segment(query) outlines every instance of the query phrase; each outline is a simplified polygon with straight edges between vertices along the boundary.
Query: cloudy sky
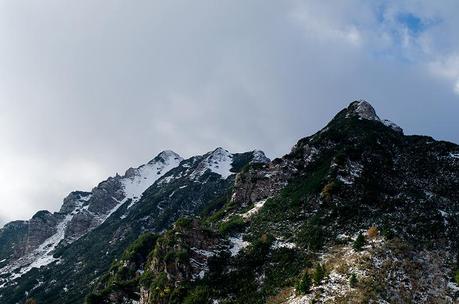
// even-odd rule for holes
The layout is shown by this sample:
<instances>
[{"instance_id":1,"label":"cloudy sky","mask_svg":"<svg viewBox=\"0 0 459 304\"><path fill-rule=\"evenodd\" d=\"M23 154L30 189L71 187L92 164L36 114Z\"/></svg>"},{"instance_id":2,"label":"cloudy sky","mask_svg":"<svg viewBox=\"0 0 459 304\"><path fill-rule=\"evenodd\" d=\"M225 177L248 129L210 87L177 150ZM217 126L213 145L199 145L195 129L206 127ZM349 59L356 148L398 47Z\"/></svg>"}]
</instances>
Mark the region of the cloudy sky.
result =
<instances>
[{"instance_id":1,"label":"cloudy sky","mask_svg":"<svg viewBox=\"0 0 459 304\"><path fill-rule=\"evenodd\" d=\"M26 219L39 209L57 210L66 194L75 189L88 190L106 177L149 160L163 149L172 149L186 157L221 146L236 152L260 148L271 157L283 155L297 139L317 131L339 110L353 100L366 99L374 105L380 116L396 121L409 134L427 134L439 139L459 142L459 4L458 0L444 1L268 1L264 0L122 1L0 0L0 223L14 219Z\"/></svg>"}]
</instances>

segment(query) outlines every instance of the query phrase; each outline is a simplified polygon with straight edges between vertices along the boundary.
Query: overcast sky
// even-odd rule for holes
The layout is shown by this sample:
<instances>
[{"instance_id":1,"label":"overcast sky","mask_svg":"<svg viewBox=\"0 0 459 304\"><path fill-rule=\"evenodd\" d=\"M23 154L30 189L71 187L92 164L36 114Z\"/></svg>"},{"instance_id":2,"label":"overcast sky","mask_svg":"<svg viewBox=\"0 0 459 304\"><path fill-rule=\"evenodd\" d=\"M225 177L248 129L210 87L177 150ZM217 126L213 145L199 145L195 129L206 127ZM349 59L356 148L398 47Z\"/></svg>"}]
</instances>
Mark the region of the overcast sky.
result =
<instances>
[{"instance_id":1,"label":"overcast sky","mask_svg":"<svg viewBox=\"0 0 459 304\"><path fill-rule=\"evenodd\" d=\"M286 153L297 139L318 131L337 112L353 100L366 99L372 103L381 117L393 120L409 134L426 134L438 139L459 142L459 4L458 0L444 1L255 1L216 0L200 1L124 1L0 0L0 224L13 219L27 219L40 209L57 210L68 192L75 190L89 190L104 178L150 160L161 150L172 149L186 157L222 146L236 152L262 148L271 158Z\"/></svg>"}]
</instances>

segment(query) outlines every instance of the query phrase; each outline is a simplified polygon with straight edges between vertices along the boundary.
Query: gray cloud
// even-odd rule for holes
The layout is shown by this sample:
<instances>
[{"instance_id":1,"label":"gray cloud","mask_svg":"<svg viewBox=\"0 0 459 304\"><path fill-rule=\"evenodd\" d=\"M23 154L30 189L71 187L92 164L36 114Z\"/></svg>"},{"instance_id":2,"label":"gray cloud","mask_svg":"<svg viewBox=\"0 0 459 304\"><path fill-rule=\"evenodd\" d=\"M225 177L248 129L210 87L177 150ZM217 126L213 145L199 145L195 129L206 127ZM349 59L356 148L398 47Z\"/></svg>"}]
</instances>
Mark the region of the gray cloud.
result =
<instances>
[{"instance_id":1,"label":"gray cloud","mask_svg":"<svg viewBox=\"0 0 459 304\"><path fill-rule=\"evenodd\" d=\"M365 98L372 102L381 116L397 122L409 133L429 134L436 138L459 142L457 114L459 110L459 61L458 8L455 1L436 2L428 1L418 3L351 1L327 5L320 1L217 1L111 1L81 1L70 3L47 0L38 2L22 1L2 2L0 10L0 137L2 141L0 155L0 216L8 219L29 217L38 209L57 209L66 193L75 189L87 190L105 177L148 160L162 149L173 149L185 156L203 153L219 145L237 151L261 148L271 157L285 154L295 141L320 129L335 113L354 99ZM397 17L408 12L425 24L418 33Z\"/></svg>"}]
</instances>

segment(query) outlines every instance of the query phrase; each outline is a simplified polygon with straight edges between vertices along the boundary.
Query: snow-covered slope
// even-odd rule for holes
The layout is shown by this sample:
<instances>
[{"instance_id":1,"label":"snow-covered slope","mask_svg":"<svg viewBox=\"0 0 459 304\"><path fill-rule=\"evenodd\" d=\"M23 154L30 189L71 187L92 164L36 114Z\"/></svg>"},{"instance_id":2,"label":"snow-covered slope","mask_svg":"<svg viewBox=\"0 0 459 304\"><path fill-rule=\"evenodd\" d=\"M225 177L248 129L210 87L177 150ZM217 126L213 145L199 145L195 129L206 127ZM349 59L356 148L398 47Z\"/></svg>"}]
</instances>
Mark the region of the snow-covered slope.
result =
<instances>
[{"instance_id":1,"label":"snow-covered slope","mask_svg":"<svg viewBox=\"0 0 459 304\"><path fill-rule=\"evenodd\" d=\"M208 155L199 165L196 169L190 176L193 180L194 179L201 176L208 170L215 173L220 175L222 179L227 179L231 174L235 174L230 171L232 168L233 156L230 152L220 147L208 154Z\"/></svg>"},{"instance_id":2,"label":"snow-covered slope","mask_svg":"<svg viewBox=\"0 0 459 304\"><path fill-rule=\"evenodd\" d=\"M172 169L178 166L183 159L177 153L167 150L162 152L154 159L148 163L139 167L136 169L129 169L126 173L125 177L121 180L122 185L125 196L125 200L130 199L134 202L138 201L144 191L163 175Z\"/></svg>"}]
</instances>

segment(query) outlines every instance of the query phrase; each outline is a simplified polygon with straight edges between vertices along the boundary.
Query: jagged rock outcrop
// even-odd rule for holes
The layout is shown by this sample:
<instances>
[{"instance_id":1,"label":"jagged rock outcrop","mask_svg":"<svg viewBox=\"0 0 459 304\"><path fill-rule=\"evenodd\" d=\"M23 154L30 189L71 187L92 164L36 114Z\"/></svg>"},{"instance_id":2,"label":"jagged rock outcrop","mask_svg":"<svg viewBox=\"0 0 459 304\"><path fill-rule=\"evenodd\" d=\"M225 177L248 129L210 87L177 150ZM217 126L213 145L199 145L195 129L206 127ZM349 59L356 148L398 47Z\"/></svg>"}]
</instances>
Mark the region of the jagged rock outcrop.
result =
<instances>
[{"instance_id":1,"label":"jagged rock outcrop","mask_svg":"<svg viewBox=\"0 0 459 304\"><path fill-rule=\"evenodd\" d=\"M51 212L45 211L40 211L35 214L28 223L28 232L25 250L25 253L28 253L35 249L48 238L56 232L56 226L59 219L55 217Z\"/></svg>"}]
</instances>

